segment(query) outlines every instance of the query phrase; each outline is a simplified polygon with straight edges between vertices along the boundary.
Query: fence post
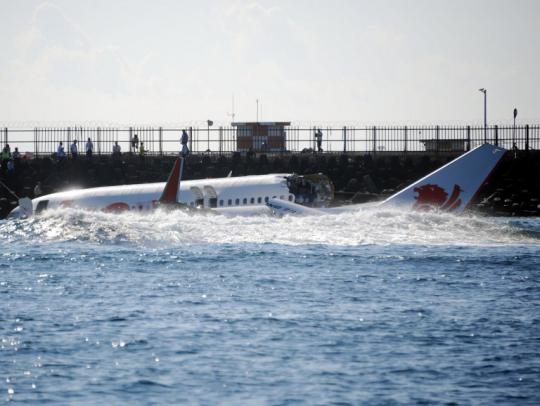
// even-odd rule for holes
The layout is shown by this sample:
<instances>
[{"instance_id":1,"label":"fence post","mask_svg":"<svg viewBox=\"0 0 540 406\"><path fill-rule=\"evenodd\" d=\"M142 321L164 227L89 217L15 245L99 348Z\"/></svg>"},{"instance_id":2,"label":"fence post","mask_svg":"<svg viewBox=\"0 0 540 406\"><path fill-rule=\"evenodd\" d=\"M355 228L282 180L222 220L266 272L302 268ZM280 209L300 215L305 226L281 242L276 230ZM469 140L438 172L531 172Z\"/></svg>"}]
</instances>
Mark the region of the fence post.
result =
<instances>
[{"instance_id":1,"label":"fence post","mask_svg":"<svg viewBox=\"0 0 540 406\"><path fill-rule=\"evenodd\" d=\"M101 155L101 129L102 128L98 127L96 133L97 141L96 139L97 149L97 155Z\"/></svg>"},{"instance_id":2,"label":"fence post","mask_svg":"<svg viewBox=\"0 0 540 406\"><path fill-rule=\"evenodd\" d=\"M407 147L408 135L408 129L406 125L404 128L404 152L406 155L407 151Z\"/></svg>"},{"instance_id":3,"label":"fence post","mask_svg":"<svg viewBox=\"0 0 540 406\"><path fill-rule=\"evenodd\" d=\"M219 129L219 153L220 157L222 154L222 150L223 150L222 146L223 138L223 126L220 126Z\"/></svg>"},{"instance_id":4,"label":"fence post","mask_svg":"<svg viewBox=\"0 0 540 406\"><path fill-rule=\"evenodd\" d=\"M376 126L373 126L373 139L372 152L374 156L376 153Z\"/></svg>"},{"instance_id":5,"label":"fence post","mask_svg":"<svg viewBox=\"0 0 540 406\"><path fill-rule=\"evenodd\" d=\"M9 143L8 140L8 129L6 126L4 129L4 144L8 144Z\"/></svg>"},{"instance_id":6,"label":"fence post","mask_svg":"<svg viewBox=\"0 0 540 406\"><path fill-rule=\"evenodd\" d=\"M498 125L495 125L494 128L494 134L495 132L494 136L495 136L494 138L494 142L495 146L498 146Z\"/></svg>"},{"instance_id":7,"label":"fence post","mask_svg":"<svg viewBox=\"0 0 540 406\"><path fill-rule=\"evenodd\" d=\"M133 132L133 128L131 127L129 127L128 137L128 141L129 151L131 155L132 153L132 146ZM136 150L135 153L137 152Z\"/></svg>"},{"instance_id":8,"label":"fence post","mask_svg":"<svg viewBox=\"0 0 540 406\"><path fill-rule=\"evenodd\" d=\"M528 123L525 127L525 150L528 151L529 149L529 127Z\"/></svg>"},{"instance_id":9,"label":"fence post","mask_svg":"<svg viewBox=\"0 0 540 406\"><path fill-rule=\"evenodd\" d=\"M467 151L470 151L471 147L471 129L469 125L468 125L466 129L467 139Z\"/></svg>"},{"instance_id":10,"label":"fence post","mask_svg":"<svg viewBox=\"0 0 540 406\"><path fill-rule=\"evenodd\" d=\"M342 131L343 131L342 135L343 143L343 152L345 153L347 149L346 147L347 137L347 130L346 126L344 126Z\"/></svg>"},{"instance_id":11,"label":"fence post","mask_svg":"<svg viewBox=\"0 0 540 406\"><path fill-rule=\"evenodd\" d=\"M159 150L160 156L163 156L163 129L160 125L159 129L158 134L159 132Z\"/></svg>"},{"instance_id":12,"label":"fence post","mask_svg":"<svg viewBox=\"0 0 540 406\"><path fill-rule=\"evenodd\" d=\"M440 144L439 146L440 136L440 128L438 124L436 127L436 153L438 154L440 150Z\"/></svg>"},{"instance_id":13,"label":"fence post","mask_svg":"<svg viewBox=\"0 0 540 406\"><path fill-rule=\"evenodd\" d=\"M189 127L189 149L193 154L193 127Z\"/></svg>"},{"instance_id":14,"label":"fence post","mask_svg":"<svg viewBox=\"0 0 540 406\"><path fill-rule=\"evenodd\" d=\"M34 128L34 151L35 157L38 157L39 153L38 147L37 134L37 128Z\"/></svg>"}]
</instances>

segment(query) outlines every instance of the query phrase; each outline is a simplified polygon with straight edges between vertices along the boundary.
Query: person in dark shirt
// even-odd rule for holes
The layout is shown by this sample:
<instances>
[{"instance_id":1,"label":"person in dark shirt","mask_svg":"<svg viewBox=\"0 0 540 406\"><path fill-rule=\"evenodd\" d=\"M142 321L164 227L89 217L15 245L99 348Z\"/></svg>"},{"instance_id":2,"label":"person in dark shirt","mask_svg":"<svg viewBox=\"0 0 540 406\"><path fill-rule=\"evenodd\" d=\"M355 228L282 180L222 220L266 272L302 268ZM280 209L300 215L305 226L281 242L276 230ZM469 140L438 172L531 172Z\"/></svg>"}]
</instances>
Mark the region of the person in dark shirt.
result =
<instances>
[{"instance_id":1,"label":"person in dark shirt","mask_svg":"<svg viewBox=\"0 0 540 406\"><path fill-rule=\"evenodd\" d=\"M189 137L185 129L182 131L181 142L181 150L180 155L185 158L186 157L188 156L190 152L188 146Z\"/></svg>"},{"instance_id":2,"label":"person in dark shirt","mask_svg":"<svg viewBox=\"0 0 540 406\"><path fill-rule=\"evenodd\" d=\"M322 139L323 135L320 129L317 129L314 136L316 141L317 147L318 152L323 152L322 145Z\"/></svg>"}]
</instances>

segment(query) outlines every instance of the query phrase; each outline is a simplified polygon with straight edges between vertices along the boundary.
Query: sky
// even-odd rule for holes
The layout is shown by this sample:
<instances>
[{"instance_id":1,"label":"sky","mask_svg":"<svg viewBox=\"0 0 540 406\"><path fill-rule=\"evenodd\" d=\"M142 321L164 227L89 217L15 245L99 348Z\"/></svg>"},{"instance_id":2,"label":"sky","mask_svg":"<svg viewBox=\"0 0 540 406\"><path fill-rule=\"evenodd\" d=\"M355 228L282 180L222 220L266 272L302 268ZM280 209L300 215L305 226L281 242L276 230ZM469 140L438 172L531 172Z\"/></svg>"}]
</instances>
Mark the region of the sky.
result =
<instances>
[{"instance_id":1,"label":"sky","mask_svg":"<svg viewBox=\"0 0 540 406\"><path fill-rule=\"evenodd\" d=\"M17 126L60 123L142 125L198 124L210 119L218 123L231 123L233 110L237 121L256 121L258 100L259 120L301 123L354 123L360 125L459 124L483 124L483 94L477 89L486 87L488 124L511 124L513 108L518 108L518 123L540 124L540 1L536 0L254 0L0 0L0 125Z\"/></svg>"}]
</instances>

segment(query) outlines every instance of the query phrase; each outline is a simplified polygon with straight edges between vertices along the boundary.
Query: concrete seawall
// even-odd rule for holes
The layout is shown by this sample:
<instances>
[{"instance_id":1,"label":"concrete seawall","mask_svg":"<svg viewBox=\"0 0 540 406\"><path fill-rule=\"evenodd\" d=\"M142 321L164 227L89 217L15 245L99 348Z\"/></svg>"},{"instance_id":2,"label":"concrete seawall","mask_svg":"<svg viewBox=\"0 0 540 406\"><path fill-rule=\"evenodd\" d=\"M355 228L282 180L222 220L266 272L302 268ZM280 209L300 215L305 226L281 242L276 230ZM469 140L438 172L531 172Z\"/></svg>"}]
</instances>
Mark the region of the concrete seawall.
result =
<instances>
[{"instance_id":1,"label":"concrete seawall","mask_svg":"<svg viewBox=\"0 0 540 406\"><path fill-rule=\"evenodd\" d=\"M335 185L337 201L359 203L382 198L398 190L446 163L456 156L423 155L407 156L402 154L381 156L292 154L271 156L263 154L255 156L244 156L235 154L226 156L191 155L185 164L184 179L224 177L231 171L236 176L252 174L283 173L295 172L301 174L321 172L329 176ZM75 188L166 181L174 160L173 156L149 156L144 159L126 154L117 159L107 156L100 156L89 159L82 157L76 160L58 162L48 157L17 162L15 173L8 174L3 167L0 179L19 196L34 197L34 188L39 180L44 194ZM540 151L521 152L516 158L510 152L495 171L474 202L474 210L490 215L540 216ZM0 218L4 218L16 204L16 200L5 188L0 186Z\"/></svg>"}]
</instances>

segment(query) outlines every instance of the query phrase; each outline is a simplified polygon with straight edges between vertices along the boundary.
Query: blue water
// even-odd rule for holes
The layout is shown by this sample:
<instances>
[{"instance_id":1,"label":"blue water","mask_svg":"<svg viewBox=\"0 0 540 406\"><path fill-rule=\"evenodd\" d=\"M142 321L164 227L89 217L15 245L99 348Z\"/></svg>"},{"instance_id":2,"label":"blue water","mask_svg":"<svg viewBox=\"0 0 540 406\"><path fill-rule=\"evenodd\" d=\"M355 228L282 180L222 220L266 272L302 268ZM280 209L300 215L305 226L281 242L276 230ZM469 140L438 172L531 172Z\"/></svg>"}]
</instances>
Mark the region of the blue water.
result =
<instances>
[{"instance_id":1,"label":"blue water","mask_svg":"<svg viewBox=\"0 0 540 406\"><path fill-rule=\"evenodd\" d=\"M374 211L325 217L234 217L157 213L151 215L86 213L74 210L33 219L0 221L0 267L0 402L69 404L381 404L442 403L471 404L540 404L540 220Z\"/></svg>"}]
</instances>

